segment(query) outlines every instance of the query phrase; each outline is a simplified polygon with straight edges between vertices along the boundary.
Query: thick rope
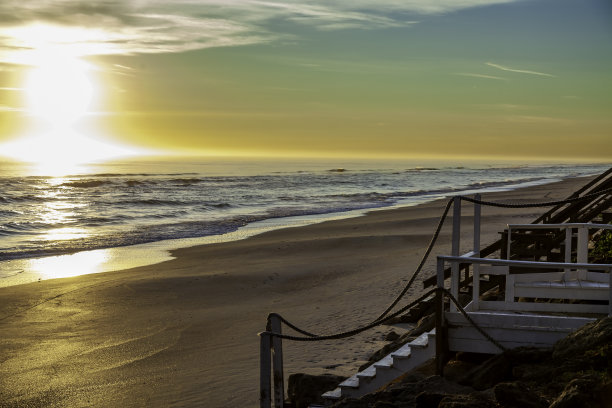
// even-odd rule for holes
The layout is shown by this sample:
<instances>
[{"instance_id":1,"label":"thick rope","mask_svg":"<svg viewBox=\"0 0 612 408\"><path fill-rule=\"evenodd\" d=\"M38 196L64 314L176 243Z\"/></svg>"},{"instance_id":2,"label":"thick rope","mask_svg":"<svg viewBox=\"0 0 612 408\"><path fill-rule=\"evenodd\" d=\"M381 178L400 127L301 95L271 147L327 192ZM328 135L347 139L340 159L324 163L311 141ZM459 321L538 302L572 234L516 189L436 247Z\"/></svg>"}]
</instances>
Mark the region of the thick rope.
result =
<instances>
[{"instance_id":1,"label":"thick rope","mask_svg":"<svg viewBox=\"0 0 612 408\"><path fill-rule=\"evenodd\" d=\"M435 245L453 202L451 198L447 203L430 242L425 253L422 258L417 268L410 279L401 292L385 311L374 320L374 322L381 320L391 311L404 296L412 285L420 273Z\"/></svg>"},{"instance_id":2,"label":"thick rope","mask_svg":"<svg viewBox=\"0 0 612 408\"><path fill-rule=\"evenodd\" d=\"M262 335L266 334L275 337L288 340L305 342L312 341L335 340L351 337L355 335L380 325L389 320L399 315L428 297L439 289L438 288L434 288L423 295L414 301L400 309L392 314L381 320L378 320L361 327L347 331L328 335L321 335L317 336L308 334L306 337L302 337L271 332L269 330L259 334Z\"/></svg>"},{"instance_id":3,"label":"thick rope","mask_svg":"<svg viewBox=\"0 0 612 408\"><path fill-rule=\"evenodd\" d=\"M584 200L595 198L608 193L612 193L612 187L607 189L601 190L590 194L578 197L569 198L562 200L544 202L528 204L508 203L501 203L479 200L465 196L460 196L460 199L466 201L487 206L506 208L525 208L546 207L577 202Z\"/></svg>"}]
</instances>

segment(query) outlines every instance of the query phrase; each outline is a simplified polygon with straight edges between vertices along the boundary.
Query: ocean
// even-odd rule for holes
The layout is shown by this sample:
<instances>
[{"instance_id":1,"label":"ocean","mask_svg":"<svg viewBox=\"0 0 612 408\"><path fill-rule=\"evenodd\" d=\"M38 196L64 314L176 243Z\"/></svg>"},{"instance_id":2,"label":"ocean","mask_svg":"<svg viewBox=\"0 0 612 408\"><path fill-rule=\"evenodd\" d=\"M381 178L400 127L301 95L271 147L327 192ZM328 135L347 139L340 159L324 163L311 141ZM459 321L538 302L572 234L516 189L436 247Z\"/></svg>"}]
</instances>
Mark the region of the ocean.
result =
<instances>
[{"instance_id":1,"label":"ocean","mask_svg":"<svg viewBox=\"0 0 612 408\"><path fill-rule=\"evenodd\" d=\"M607 169L609 164L555 164L537 165L510 163L431 161L318 160L208 159L183 158L179 159L146 159L103 163L75 168L71 173L52 176L27 166L14 163L0 163L0 286L41 279L40 273L18 281L13 277L33 269L31 265L69 254L180 240L179 246L193 243L190 239L212 237L241 238L239 231L263 224L266 229L292 225L291 219L300 225L340 216L352 216L369 209L417 204L450 195L501 190L546 183L571 177L597 174ZM153 257L142 263L154 262Z\"/></svg>"}]
</instances>

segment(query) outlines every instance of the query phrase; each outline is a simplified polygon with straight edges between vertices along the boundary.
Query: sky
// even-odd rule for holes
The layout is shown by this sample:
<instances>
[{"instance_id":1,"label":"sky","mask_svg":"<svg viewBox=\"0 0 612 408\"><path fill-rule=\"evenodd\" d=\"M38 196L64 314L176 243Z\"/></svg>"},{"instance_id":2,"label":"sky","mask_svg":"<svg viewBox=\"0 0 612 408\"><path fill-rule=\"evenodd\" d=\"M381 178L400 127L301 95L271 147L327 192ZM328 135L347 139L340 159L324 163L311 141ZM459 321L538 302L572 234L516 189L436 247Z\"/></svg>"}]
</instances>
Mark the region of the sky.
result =
<instances>
[{"instance_id":1,"label":"sky","mask_svg":"<svg viewBox=\"0 0 612 408\"><path fill-rule=\"evenodd\" d=\"M111 1L3 0L0 4L0 154L35 160L72 148L85 158L110 146L108 153L127 151L187 153L191 154L329 157L468 157L604 161L612 159L612 3L608 0L301 0L131 0Z\"/></svg>"}]
</instances>

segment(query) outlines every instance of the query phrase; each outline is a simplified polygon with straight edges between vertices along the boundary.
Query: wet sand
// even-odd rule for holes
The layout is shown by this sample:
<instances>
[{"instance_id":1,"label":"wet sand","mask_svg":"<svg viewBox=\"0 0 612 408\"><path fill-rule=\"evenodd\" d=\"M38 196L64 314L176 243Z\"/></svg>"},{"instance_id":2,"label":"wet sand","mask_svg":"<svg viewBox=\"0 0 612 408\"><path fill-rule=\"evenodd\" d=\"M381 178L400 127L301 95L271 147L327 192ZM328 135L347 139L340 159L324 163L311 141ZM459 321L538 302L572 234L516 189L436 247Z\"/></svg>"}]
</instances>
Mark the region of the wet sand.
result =
<instances>
[{"instance_id":1,"label":"wet sand","mask_svg":"<svg viewBox=\"0 0 612 408\"><path fill-rule=\"evenodd\" d=\"M259 331L263 331L268 312L277 312L309 331L326 334L368 323L384 310L410 277L426 248L446 201L441 200L419 206L372 212L366 216L268 232L245 240L176 250L172 261L133 269L0 288L0 407L253 407L258 405ZM390 327L383 326L350 339L305 344L285 342L285 372L329 373L351 375L381 344ZM591 179L579 178L558 183L484 195L483 200L534 202L564 198ZM508 210L483 208L482 245L492 242L507 223L530 222L546 209ZM450 218L421 276L433 275L436 254L450 254ZM471 206L464 202L462 251L471 249ZM419 296L422 286L419 282L409 293L406 302Z\"/></svg>"}]
</instances>

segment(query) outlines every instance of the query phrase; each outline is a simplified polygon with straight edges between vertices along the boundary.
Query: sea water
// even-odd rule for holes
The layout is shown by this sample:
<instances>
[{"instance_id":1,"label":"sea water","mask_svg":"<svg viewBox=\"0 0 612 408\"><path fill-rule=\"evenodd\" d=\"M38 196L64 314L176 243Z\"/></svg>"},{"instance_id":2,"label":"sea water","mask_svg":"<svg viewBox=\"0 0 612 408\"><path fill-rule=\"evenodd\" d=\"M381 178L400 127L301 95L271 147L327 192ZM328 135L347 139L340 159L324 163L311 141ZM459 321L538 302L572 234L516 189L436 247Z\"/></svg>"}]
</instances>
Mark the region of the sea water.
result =
<instances>
[{"instance_id":1,"label":"sea water","mask_svg":"<svg viewBox=\"0 0 612 408\"><path fill-rule=\"evenodd\" d=\"M551 182L566 178L600 173L608 168L608 164L557 164L535 165L511 163L463 162L456 161L292 160L185 158L181 159L153 159L103 163L81 167L65 174L53 175L16 163L0 163L0 286L47 278L87 273L86 264L97 264L91 254L102 254L104 250L115 249L114 258L132 259L131 263L112 266L127 267L167 259L168 253L154 255L134 249L155 247L155 243L175 242L174 247L198 243L194 239L209 237L207 242L242 238L267 229L289 225L300 225L369 209L416 204L450 195L498 190ZM56 269L63 272L44 276L33 273L36 264L41 271ZM71 267L67 260L77 261L80 257L86 257L69 271ZM142 261L133 263L140 256ZM21 279L14 279L25 272Z\"/></svg>"}]
</instances>

